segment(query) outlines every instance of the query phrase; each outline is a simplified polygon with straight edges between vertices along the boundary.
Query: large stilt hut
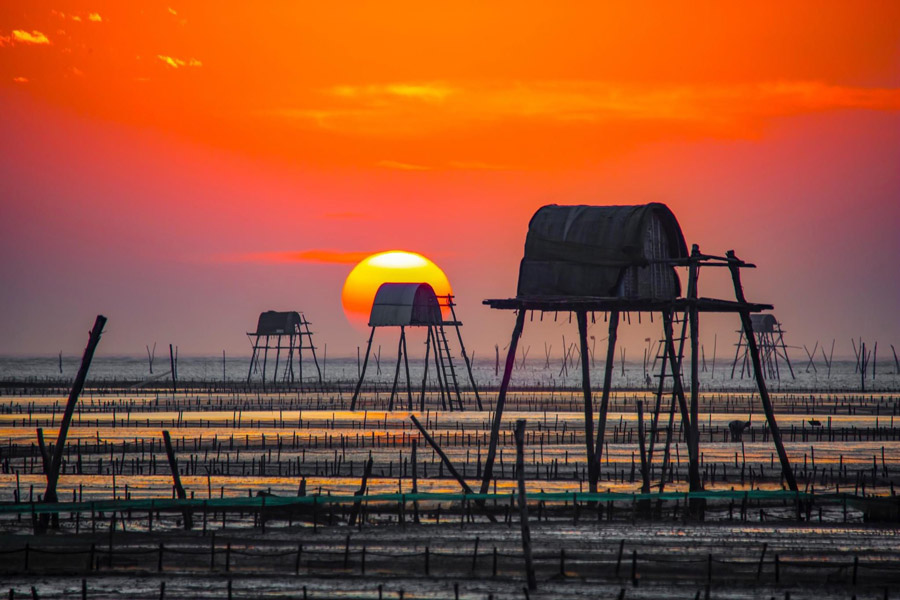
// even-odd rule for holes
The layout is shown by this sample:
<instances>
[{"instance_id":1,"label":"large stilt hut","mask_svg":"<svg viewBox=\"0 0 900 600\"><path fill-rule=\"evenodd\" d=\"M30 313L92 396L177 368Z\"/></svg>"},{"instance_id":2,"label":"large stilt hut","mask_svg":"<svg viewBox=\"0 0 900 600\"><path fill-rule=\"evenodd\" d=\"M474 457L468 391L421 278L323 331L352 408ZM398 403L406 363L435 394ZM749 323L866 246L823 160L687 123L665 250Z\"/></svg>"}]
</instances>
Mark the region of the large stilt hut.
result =
<instances>
[{"instance_id":1,"label":"large stilt hut","mask_svg":"<svg viewBox=\"0 0 900 600\"><path fill-rule=\"evenodd\" d=\"M275 350L275 360L271 373L271 383L277 383L280 377L282 382L290 382L299 381L302 387L303 379L303 350L310 352L315 366L319 384L322 380L321 371L318 364L309 321L299 311L267 311L260 314L256 330L246 333L252 346L252 354L246 382L250 383L254 373L258 373L263 384L267 381L269 350ZM281 362L282 350L286 355L284 363ZM297 369L295 370L295 356Z\"/></svg>"},{"instance_id":2,"label":"large stilt hut","mask_svg":"<svg viewBox=\"0 0 900 600\"><path fill-rule=\"evenodd\" d=\"M702 490L699 459L699 314L707 312L736 313L740 318L761 401L786 482L792 491L798 488L782 442L765 383L751 315L773 308L767 305L746 302L741 283L741 269L754 267L728 251L724 257L702 254L696 244L689 253L677 219L665 204L654 203L636 206L544 206L535 213L530 222L519 272L517 296L513 298L484 300L489 307L517 312L495 409L480 493L488 492L503 413L517 346L529 311L575 313L581 345L586 450L590 491L596 493L600 474L614 357L620 314L632 312L658 314L663 328L663 357L650 429L649 444L644 444L643 403L637 404L641 453L642 492L651 491L650 473L663 397L672 396L659 491L663 491L676 409L680 415L689 457L689 483L691 492ZM609 337L596 432L587 343L588 318L595 322L599 312L608 322ZM697 284L700 267L721 267L729 270L735 293L735 300L700 297ZM682 379L682 361L686 339L689 344L689 394ZM687 268L687 293L682 293L676 267Z\"/></svg>"},{"instance_id":3,"label":"large stilt hut","mask_svg":"<svg viewBox=\"0 0 900 600\"><path fill-rule=\"evenodd\" d=\"M461 322L456 319L453 295L437 296L428 283L384 283L377 289L370 315L369 324L371 330L358 380L351 402L351 410L355 410L366 371L376 329L380 327L400 328L396 368L389 401L389 410L393 410L402 362L406 376L407 409L414 410L414 402L410 374L405 330L410 327L423 327L427 328L426 347L422 385L418 400L419 410L424 410L430 359L433 359L442 410L464 409L458 378L445 328L454 327L478 408L481 409L481 402L460 331ZM442 307L446 308L451 316L451 320L443 320Z\"/></svg>"}]
</instances>

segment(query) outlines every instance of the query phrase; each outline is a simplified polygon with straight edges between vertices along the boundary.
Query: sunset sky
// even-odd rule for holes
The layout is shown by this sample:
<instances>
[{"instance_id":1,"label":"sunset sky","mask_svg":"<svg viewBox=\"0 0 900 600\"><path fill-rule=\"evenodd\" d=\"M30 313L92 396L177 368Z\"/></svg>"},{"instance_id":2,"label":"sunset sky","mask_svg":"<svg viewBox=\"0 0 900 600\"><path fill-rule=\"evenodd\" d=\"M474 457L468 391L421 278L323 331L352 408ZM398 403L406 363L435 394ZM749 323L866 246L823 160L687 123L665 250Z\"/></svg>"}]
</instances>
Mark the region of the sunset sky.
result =
<instances>
[{"instance_id":1,"label":"sunset sky","mask_svg":"<svg viewBox=\"0 0 900 600\"><path fill-rule=\"evenodd\" d=\"M760 268L745 275L747 299L772 303L794 345L838 338L836 354L851 355L850 336L900 347L900 2L647 3L217 2L172 2L2 2L0 14L0 354L79 354L96 313L110 318L101 348L105 354L142 354L145 343L176 343L185 354L250 354L245 333L264 309L304 311L330 355L354 355L367 335L347 322L341 306L342 283L356 262L370 253L398 249L422 253L446 271L458 299L467 343L482 357L508 342L514 315L482 307L481 299L513 296L529 217L543 204L668 204L678 217L688 243L717 255L731 249ZM731 352L737 319L709 318L701 331L708 349L716 332L720 356ZM577 334L572 323L527 327L523 344L539 345ZM721 272L701 273L701 294L730 296ZM624 345L639 348L650 330L634 325L620 333Z\"/></svg>"}]
</instances>

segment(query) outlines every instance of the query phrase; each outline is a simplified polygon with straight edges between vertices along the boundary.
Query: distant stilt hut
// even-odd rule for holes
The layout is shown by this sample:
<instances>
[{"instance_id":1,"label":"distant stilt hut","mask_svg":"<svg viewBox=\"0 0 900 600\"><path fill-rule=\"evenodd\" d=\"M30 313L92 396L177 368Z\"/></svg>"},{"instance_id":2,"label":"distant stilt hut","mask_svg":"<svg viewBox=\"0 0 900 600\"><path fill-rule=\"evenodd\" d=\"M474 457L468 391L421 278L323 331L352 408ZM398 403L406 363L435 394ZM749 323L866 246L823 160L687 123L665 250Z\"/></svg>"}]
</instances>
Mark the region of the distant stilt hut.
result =
<instances>
[{"instance_id":1,"label":"distant stilt hut","mask_svg":"<svg viewBox=\"0 0 900 600\"><path fill-rule=\"evenodd\" d=\"M246 382L250 383L254 373L258 373L264 386L267 382L268 350L276 350L275 363L271 375L271 383L278 383L280 374L281 382L299 382L302 389L303 379L303 350L310 351L317 373L317 379L320 384L323 378L318 363L309 322L301 312L295 311L280 312L276 311L267 311L260 314L256 331L247 333L253 349ZM282 350L286 351L286 358L282 367L281 356ZM294 369L294 359L296 353L297 372Z\"/></svg>"},{"instance_id":2,"label":"distant stilt hut","mask_svg":"<svg viewBox=\"0 0 900 600\"><path fill-rule=\"evenodd\" d=\"M351 402L351 410L355 410L364 378L376 328L381 327L399 327L398 356L388 409L393 411L402 360L405 367L408 410L414 410L413 392L410 378L406 337L406 327L427 327L426 348L422 386L418 401L419 410L424 410L430 356L432 353L441 401L441 407L445 410L464 409L458 378L444 326L454 327L478 408L482 409L480 398L460 331L461 322L456 319L453 295L437 296L428 283L384 283L377 289L370 315L369 324L371 330L358 380ZM446 307L452 316L450 321L443 320L442 307Z\"/></svg>"},{"instance_id":3,"label":"distant stilt hut","mask_svg":"<svg viewBox=\"0 0 900 600\"><path fill-rule=\"evenodd\" d=\"M777 449L786 482L793 491L798 488L784 448L766 388L751 316L772 306L746 302L740 280L740 269L754 266L739 260L731 250L723 257L704 255L695 244L690 253L675 215L662 203L634 206L544 206L535 213L530 222L520 267L517 294L514 298L484 300L491 308L517 311L517 315L495 409L480 493L487 493L492 475L503 410L517 348L528 311L575 313L580 336L586 448L590 492L598 490L619 318L621 312L659 313L663 325L662 360L648 440L645 445L642 401L637 403L641 457L642 492L650 492L650 475L666 379L671 382L671 401L659 491L663 489L669 466L669 448L674 435L672 420L678 410L688 446L690 491L701 491L699 440L699 312L737 313L740 318L772 438ZM589 317L593 324L597 312L606 313L609 333L601 401L595 437L587 329ZM696 289L700 267L725 267L730 271L736 300L701 298ZM690 394L686 396L682 376L682 362L689 324ZM688 272L687 293L683 294L675 267L686 267Z\"/></svg>"},{"instance_id":4,"label":"distant stilt hut","mask_svg":"<svg viewBox=\"0 0 900 600\"><path fill-rule=\"evenodd\" d=\"M781 325L772 314L768 313L750 315L759 353L764 375L770 379L780 380L781 369L779 363L783 360L789 371L793 380L795 377L784 340L784 332ZM750 368L749 347L746 342L744 330L740 328L736 352L732 367L731 378L734 378L738 362L741 362L740 378L743 379L745 372L750 375Z\"/></svg>"}]
</instances>

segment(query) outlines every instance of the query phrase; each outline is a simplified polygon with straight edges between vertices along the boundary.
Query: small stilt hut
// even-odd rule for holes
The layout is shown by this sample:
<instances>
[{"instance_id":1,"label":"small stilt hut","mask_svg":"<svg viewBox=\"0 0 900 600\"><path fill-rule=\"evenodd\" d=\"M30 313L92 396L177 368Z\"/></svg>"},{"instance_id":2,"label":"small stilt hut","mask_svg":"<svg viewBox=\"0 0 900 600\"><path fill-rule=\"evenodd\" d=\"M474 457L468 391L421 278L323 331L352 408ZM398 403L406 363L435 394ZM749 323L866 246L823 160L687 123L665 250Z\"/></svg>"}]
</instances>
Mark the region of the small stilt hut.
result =
<instances>
[{"instance_id":1,"label":"small stilt hut","mask_svg":"<svg viewBox=\"0 0 900 600\"><path fill-rule=\"evenodd\" d=\"M276 311L267 311L260 314L256 330L247 334L253 349L246 382L250 383L254 373L258 373L264 386L267 380L267 363L269 350L276 350L275 363L271 378L272 383L278 383L282 349L288 354L280 373L282 382L294 382L296 377L302 388L303 380L303 351L308 350L311 354L317 372L318 382L322 381L321 371L318 364L311 331L309 327L310 323L301 312L295 311L280 312ZM296 374L294 368L294 357L296 353Z\"/></svg>"},{"instance_id":2,"label":"small stilt hut","mask_svg":"<svg viewBox=\"0 0 900 600\"><path fill-rule=\"evenodd\" d=\"M780 380L781 370L780 362L784 362L788 369L792 378L795 377L784 340L784 331L780 323L771 313L751 314L751 319L764 375L770 379ZM736 352L732 367L731 378L734 378L738 362L741 363L740 376L742 380L745 373L750 373L749 347L746 342L744 330L740 328Z\"/></svg>"},{"instance_id":3,"label":"small stilt hut","mask_svg":"<svg viewBox=\"0 0 900 600\"><path fill-rule=\"evenodd\" d=\"M699 314L705 312L737 313L740 317L760 396L788 487L796 491L797 485L783 445L765 382L752 316L772 306L746 302L740 279L741 269L754 267L728 251L724 257L702 254L696 244L689 253L677 219L665 204L656 203L634 206L544 206L531 217L520 268L517 295L513 298L484 300L489 307L517 312L494 414L480 492L487 493L492 474L503 411L518 344L528 311L575 312L580 339L583 381L585 440L590 491L596 493L600 474L618 326L621 312L660 314L663 328L663 355L648 445L644 445L643 404L637 403L641 457L642 491L650 492L650 470L666 379L671 379L671 404L659 490L664 486L676 407L680 413L688 449L690 491L701 491L699 440ZM587 340L588 319L595 323L596 313L603 313L608 321L609 337L596 432ZM730 271L736 300L700 297L697 284L700 267L724 267ZM690 366L689 396L682 380L682 360L689 324ZM688 281L684 295L675 267L687 267ZM675 325L681 325L679 337L674 333Z\"/></svg>"},{"instance_id":4,"label":"small stilt hut","mask_svg":"<svg viewBox=\"0 0 900 600\"><path fill-rule=\"evenodd\" d=\"M442 409L454 410L454 395L458 410L464 410L458 378L446 332L445 326L454 327L479 411L481 407L481 401L460 331L461 322L456 319L453 295L438 297L428 283L384 283L377 289L370 315L369 324L371 330L358 380L351 402L351 410L355 410L366 370L376 328L381 327L400 327L397 361L389 403L389 410L393 410L399 380L401 360L405 367L408 410L414 410L414 406L406 340L406 327L427 327L426 350L421 391L419 395L419 410L424 410L430 354L432 350ZM452 316L450 321L443 320L442 307L446 307Z\"/></svg>"}]
</instances>

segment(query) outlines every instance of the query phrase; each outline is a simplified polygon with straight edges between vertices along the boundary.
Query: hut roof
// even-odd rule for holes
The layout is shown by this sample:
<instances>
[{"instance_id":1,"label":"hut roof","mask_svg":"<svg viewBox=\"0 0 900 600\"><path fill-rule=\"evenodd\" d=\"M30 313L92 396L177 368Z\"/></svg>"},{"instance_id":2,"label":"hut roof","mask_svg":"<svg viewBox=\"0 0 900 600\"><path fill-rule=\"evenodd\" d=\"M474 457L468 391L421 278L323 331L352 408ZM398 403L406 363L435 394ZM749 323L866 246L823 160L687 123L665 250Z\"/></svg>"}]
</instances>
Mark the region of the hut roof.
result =
<instances>
[{"instance_id":1,"label":"hut roof","mask_svg":"<svg viewBox=\"0 0 900 600\"><path fill-rule=\"evenodd\" d=\"M442 323L442 317L439 303L432 287L426 283L384 283L377 290L370 315L369 326L418 326L437 325Z\"/></svg>"},{"instance_id":2,"label":"hut roof","mask_svg":"<svg viewBox=\"0 0 900 600\"><path fill-rule=\"evenodd\" d=\"M750 316L753 329L755 333L776 333L776 329L779 324L773 314L765 313L763 314L751 314Z\"/></svg>"},{"instance_id":3,"label":"hut roof","mask_svg":"<svg viewBox=\"0 0 900 600\"><path fill-rule=\"evenodd\" d=\"M267 311L260 314L256 331L256 335L285 335L295 333L299 328L302 322L300 315L297 311L288 311L284 312L274 311Z\"/></svg>"},{"instance_id":4,"label":"hut roof","mask_svg":"<svg viewBox=\"0 0 900 600\"><path fill-rule=\"evenodd\" d=\"M627 268L649 265L652 259L675 259L688 257L687 247L676 217L665 204L651 203L646 205L624 206L550 205L540 208L531 219L520 269L517 296L522 297L546 296L567 297L613 297ZM662 267L677 281L673 268Z\"/></svg>"}]
</instances>

